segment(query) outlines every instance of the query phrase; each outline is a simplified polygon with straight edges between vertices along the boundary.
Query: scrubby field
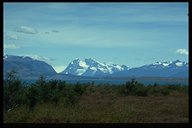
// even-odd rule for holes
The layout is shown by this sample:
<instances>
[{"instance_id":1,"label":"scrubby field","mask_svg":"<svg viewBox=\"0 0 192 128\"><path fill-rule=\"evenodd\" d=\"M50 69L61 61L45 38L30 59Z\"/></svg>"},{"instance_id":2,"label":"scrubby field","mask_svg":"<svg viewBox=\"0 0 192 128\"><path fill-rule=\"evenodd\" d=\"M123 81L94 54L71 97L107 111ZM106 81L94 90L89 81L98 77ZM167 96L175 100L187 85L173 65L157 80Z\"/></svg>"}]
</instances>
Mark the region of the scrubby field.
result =
<instances>
[{"instance_id":1,"label":"scrubby field","mask_svg":"<svg viewBox=\"0 0 192 128\"><path fill-rule=\"evenodd\" d=\"M156 84L148 86L145 86L135 80L129 81L126 84L117 86L104 84L102 85L94 85L94 83L81 84L79 83L72 85L67 84L62 81L53 80L47 82L41 77L36 83L29 86L24 86L20 80L11 78L4 80L4 115L3 117L4 123L189 123L188 100L188 86L174 85L168 85L160 86Z\"/></svg>"},{"instance_id":2,"label":"scrubby field","mask_svg":"<svg viewBox=\"0 0 192 128\"><path fill-rule=\"evenodd\" d=\"M174 94L167 96L149 96L145 97L135 96L120 97L112 95L107 96L99 93L92 93L94 94L83 95L79 102L72 106L68 106L61 102L57 105L51 103L37 104L33 111L28 111L25 106L21 106L16 108L11 111L4 113L4 123L48 123L188 123L188 96L184 94Z\"/></svg>"}]
</instances>

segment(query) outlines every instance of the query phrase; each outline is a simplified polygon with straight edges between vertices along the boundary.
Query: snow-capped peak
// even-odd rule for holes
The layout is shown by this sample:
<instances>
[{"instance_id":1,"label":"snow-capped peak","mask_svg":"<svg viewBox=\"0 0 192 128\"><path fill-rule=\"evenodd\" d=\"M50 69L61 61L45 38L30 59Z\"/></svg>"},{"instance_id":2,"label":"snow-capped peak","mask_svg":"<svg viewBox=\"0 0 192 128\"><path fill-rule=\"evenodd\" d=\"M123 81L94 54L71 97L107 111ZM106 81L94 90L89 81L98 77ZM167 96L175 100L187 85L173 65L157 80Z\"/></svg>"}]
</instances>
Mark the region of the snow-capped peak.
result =
<instances>
[{"instance_id":1,"label":"snow-capped peak","mask_svg":"<svg viewBox=\"0 0 192 128\"><path fill-rule=\"evenodd\" d=\"M3 59L6 59L8 56L6 53L3 53Z\"/></svg>"},{"instance_id":2,"label":"snow-capped peak","mask_svg":"<svg viewBox=\"0 0 192 128\"><path fill-rule=\"evenodd\" d=\"M124 65L112 64L111 63L109 64L92 59L94 58L82 59L76 58L76 59L72 61L62 73L63 74L67 74L83 76L110 76L116 74L117 74L120 72L129 73L135 70L142 69L147 70L145 71L149 70L147 69L154 70L158 69L159 71L162 70L170 70L172 71L178 69L184 69L188 67L188 63L182 62L178 60L174 61L156 62L154 64L150 64L135 68L130 69L130 68Z\"/></svg>"},{"instance_id":3,"label":"snow-capped peak","mask_svg":"<svg viewBox=\"0 0 192 128\"><path fill-rule=\"evenodd\" d=\"M185 62L183 62L179 60L176 60L174 61L160 62L156 62L153 64L151 65L153 66L157 66L170 67L175 67L173 66L180 67L188 64Z\"/></svg>"},{"instance_id":4,"label":"snow-capped peak","mask_svg":"<svg viewBox=\"0 0 192 128\"><path fill-rule=\"evenodd\" d=\"M162 65L166 67L167 66L168 66L173 62L169 61L167 62L162 62Z\"/></svg>"},{"instance_id":5,"label":"snow-capped peak","mask_svg":"<svg viewBox=\"0 0 192 128\"><path fill-rule=\"evenodd\" d=\"M88 66L85 61L80 60L79 62L79 66L87 68Z\"/></svg>"},{"instance_id":6,"label":"snow-capped peak","mask_svg":"<svg viewBox=\"0 0 192 128\"><path fill-rule=\"evenodd\" d=\"M152 65L158 65L169 66L169 64L173 63L170 61L166 61L168 62L156 62Z\"/></svg>"},{"instance_id":7,"label":"snow-capped peak","mask_svg":"<svg viewBox=\"0 0 192 128\"><path fill-rule=\"evenodd\" d=\"M175 60L177 61L173 61L173 64L179 67L186 65L188 64L185 62L179 61L181 60Z\"/></svg>"},{"instance_id":8,"label":"snow-capped peak","mask_svg":"<svg viewBox=\"0 0 192 128\"><path fill-rule=\"evenodd\" d=\"M181 62L174 63L178 66L183 66L183 63L182 62Z\"/></svg>"},{"instance_id":9,"label":"snow-capped peak","mask_svg":"<svg viewBox=\"0 0 192 128\"><path fill-rule=\"evenodd\" d=\"M90 75L100 74L104 75L109 74L107 75L112 74L116 72L121 71L126 69L127 71L128 67L124 66L116 65L118 64L108 64L100 62L92 58L84 59L79 59L77 58L71 62L68 66L62 73L66 74L79 75L92 76Z\"/></svg>"},{"instance_id":10,"label":"snow-capped peak","mask_svg":"<svg viewBox=\"0 0 192 128\"><path fill-rule=\"evenodd\" d=\"M84 59L85 62L89 64L92 64L98 62L92 58L88 58L90 59Z\"/></svg>"},{"instance_id":11,"label":"snow-capped peak","mask_svg":"<svg viewBox=\"0 0 192 128\"><path fill-rule=\"evenodd\" d=\"M155 62L154 65L159 65L163 63L160 62Z\"/></svg>"},{"instance_id":12,"label":"snow-capped peak","mask_svg":"<svg viewBox=\"0 0 192 128\"><path fill-rule=\"evenodd\" d=\"M176 60L174 61L173 62L173 63L182 62L180 60Z\"/></svg>"}]
</instances>

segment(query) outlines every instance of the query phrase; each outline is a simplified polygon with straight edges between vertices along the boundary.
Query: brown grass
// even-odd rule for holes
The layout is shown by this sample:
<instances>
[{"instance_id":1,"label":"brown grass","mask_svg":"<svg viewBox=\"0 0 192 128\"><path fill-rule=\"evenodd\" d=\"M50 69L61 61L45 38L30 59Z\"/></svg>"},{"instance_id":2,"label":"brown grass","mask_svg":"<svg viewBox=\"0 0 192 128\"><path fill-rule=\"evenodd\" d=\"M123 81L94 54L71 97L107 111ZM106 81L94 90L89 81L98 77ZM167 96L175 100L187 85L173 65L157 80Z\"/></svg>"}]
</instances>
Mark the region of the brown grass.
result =
<instances>
[{"instance_id":1,"label":"brown grass","mask_svg":"<svg viewBox=\"0 0 192 128\"><path fill-rule=\"evenodd\" d=\"M144 97L136 96L128 96L124 97L111 93L104 93L97 91L83 94L79 102L73 106L69 106L65 105L61 100L57 106L50 103L38 104L35 108L33 112L30 112L23 106L16 108L9 112L4 112L4 123L64 123L189 123L188 104L188 95L180 93L172 93L167 96L148 96Z\"/></svg>"}]
</instances>

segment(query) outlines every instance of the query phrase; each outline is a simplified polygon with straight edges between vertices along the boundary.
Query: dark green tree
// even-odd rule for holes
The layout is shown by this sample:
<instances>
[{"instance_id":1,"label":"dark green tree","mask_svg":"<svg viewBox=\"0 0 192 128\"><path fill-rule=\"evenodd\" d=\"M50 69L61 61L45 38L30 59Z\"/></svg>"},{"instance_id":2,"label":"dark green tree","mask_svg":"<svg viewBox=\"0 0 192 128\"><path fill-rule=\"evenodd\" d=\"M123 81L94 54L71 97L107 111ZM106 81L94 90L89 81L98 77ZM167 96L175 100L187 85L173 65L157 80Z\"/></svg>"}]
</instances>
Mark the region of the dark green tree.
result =
<instances>
[{"instance_id":1,"label":"dark green tree","mask_svg":"<svg viewBox=\"0 0 192 128\"><path fill-rule=\"evenodd\" d=\"M22 103L21 99L22 101L23 96L21 96L23 89L22 83L18 76L17 77L17 73L14 69L9 72L6 72L4 82L4 95L3 97L4 109L7 110L11 108L13 108L17 106L21 101Z\"/></svg>"},{"instance_id":2,"label":"dark green tree","mask_svg":"<svg viewBox=\"0 0 192 128\"><path fill-rule=\"evenodd\" d=\"M38 92L37 87L36 87L32 85L32 86L28 88L27 93L26 95L28 100L27 104L30 111L33 110L34 110L34 108L38 101Z\"/></svg>"},{"instance_id":3,"label":"dark green tree","mask_svg":"<svg viewBox=\"0 0 192 128\"><path fill-rule=\"evenodd\" d=\"M132 77L131 81L127 81L125 85L125 95L127 95L131 94L134 88L137 84L138 82L133 78Z\"/></svg>"},{"instance_id":4,"label":"dark green tree","mask_svg":"<svg viewBox=\"0 0 192 128\"><path fill-rule=\"evenodd\" d=\"M49 99L49 94L50 96L49 92L50 90L48 84L46 82L46 77L42 75L41 75L37 81L36 82L36 86L37 86L39 90L40 98L43 102L47 102Z\"/></svg>"},{"instance_id":5,"label":"dark green tree","mask_svg":"<svg viewBox=\"0 0 192 128\"><path fill-rule=\"evenodd\" d=\"M76 92L78 95L82 95L84 91L84 89L82 85L80 84L82 83L77 82L74 87L75 94Z\"/></svg>"}]
</instances>

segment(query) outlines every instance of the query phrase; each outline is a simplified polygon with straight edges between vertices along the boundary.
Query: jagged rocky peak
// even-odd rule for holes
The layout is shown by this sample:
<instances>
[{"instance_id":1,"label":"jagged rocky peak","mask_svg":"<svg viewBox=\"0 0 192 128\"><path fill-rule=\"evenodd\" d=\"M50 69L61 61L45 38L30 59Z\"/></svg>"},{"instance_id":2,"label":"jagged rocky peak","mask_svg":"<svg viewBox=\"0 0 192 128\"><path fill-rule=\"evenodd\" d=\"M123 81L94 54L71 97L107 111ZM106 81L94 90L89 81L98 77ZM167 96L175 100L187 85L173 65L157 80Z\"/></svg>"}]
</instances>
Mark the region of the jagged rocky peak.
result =
<instances>
[{"instance_id":1,"label":"jagged rocky peak","mask_svg":"<svg viewBox=\"0 0 192 128\"><path fill-rule=\"evenodd\" d=\"M129 68L125 66L126 65L122 66L117 64L109 64L102 62L100 62L92 58L87 58L83 59L76 59L72 61L62 73L62 74L66 74L79 75L85 76L102 75L113 74L115 72L121 71L125 69L127 70Z\"/></svg>"}]
</instances>

